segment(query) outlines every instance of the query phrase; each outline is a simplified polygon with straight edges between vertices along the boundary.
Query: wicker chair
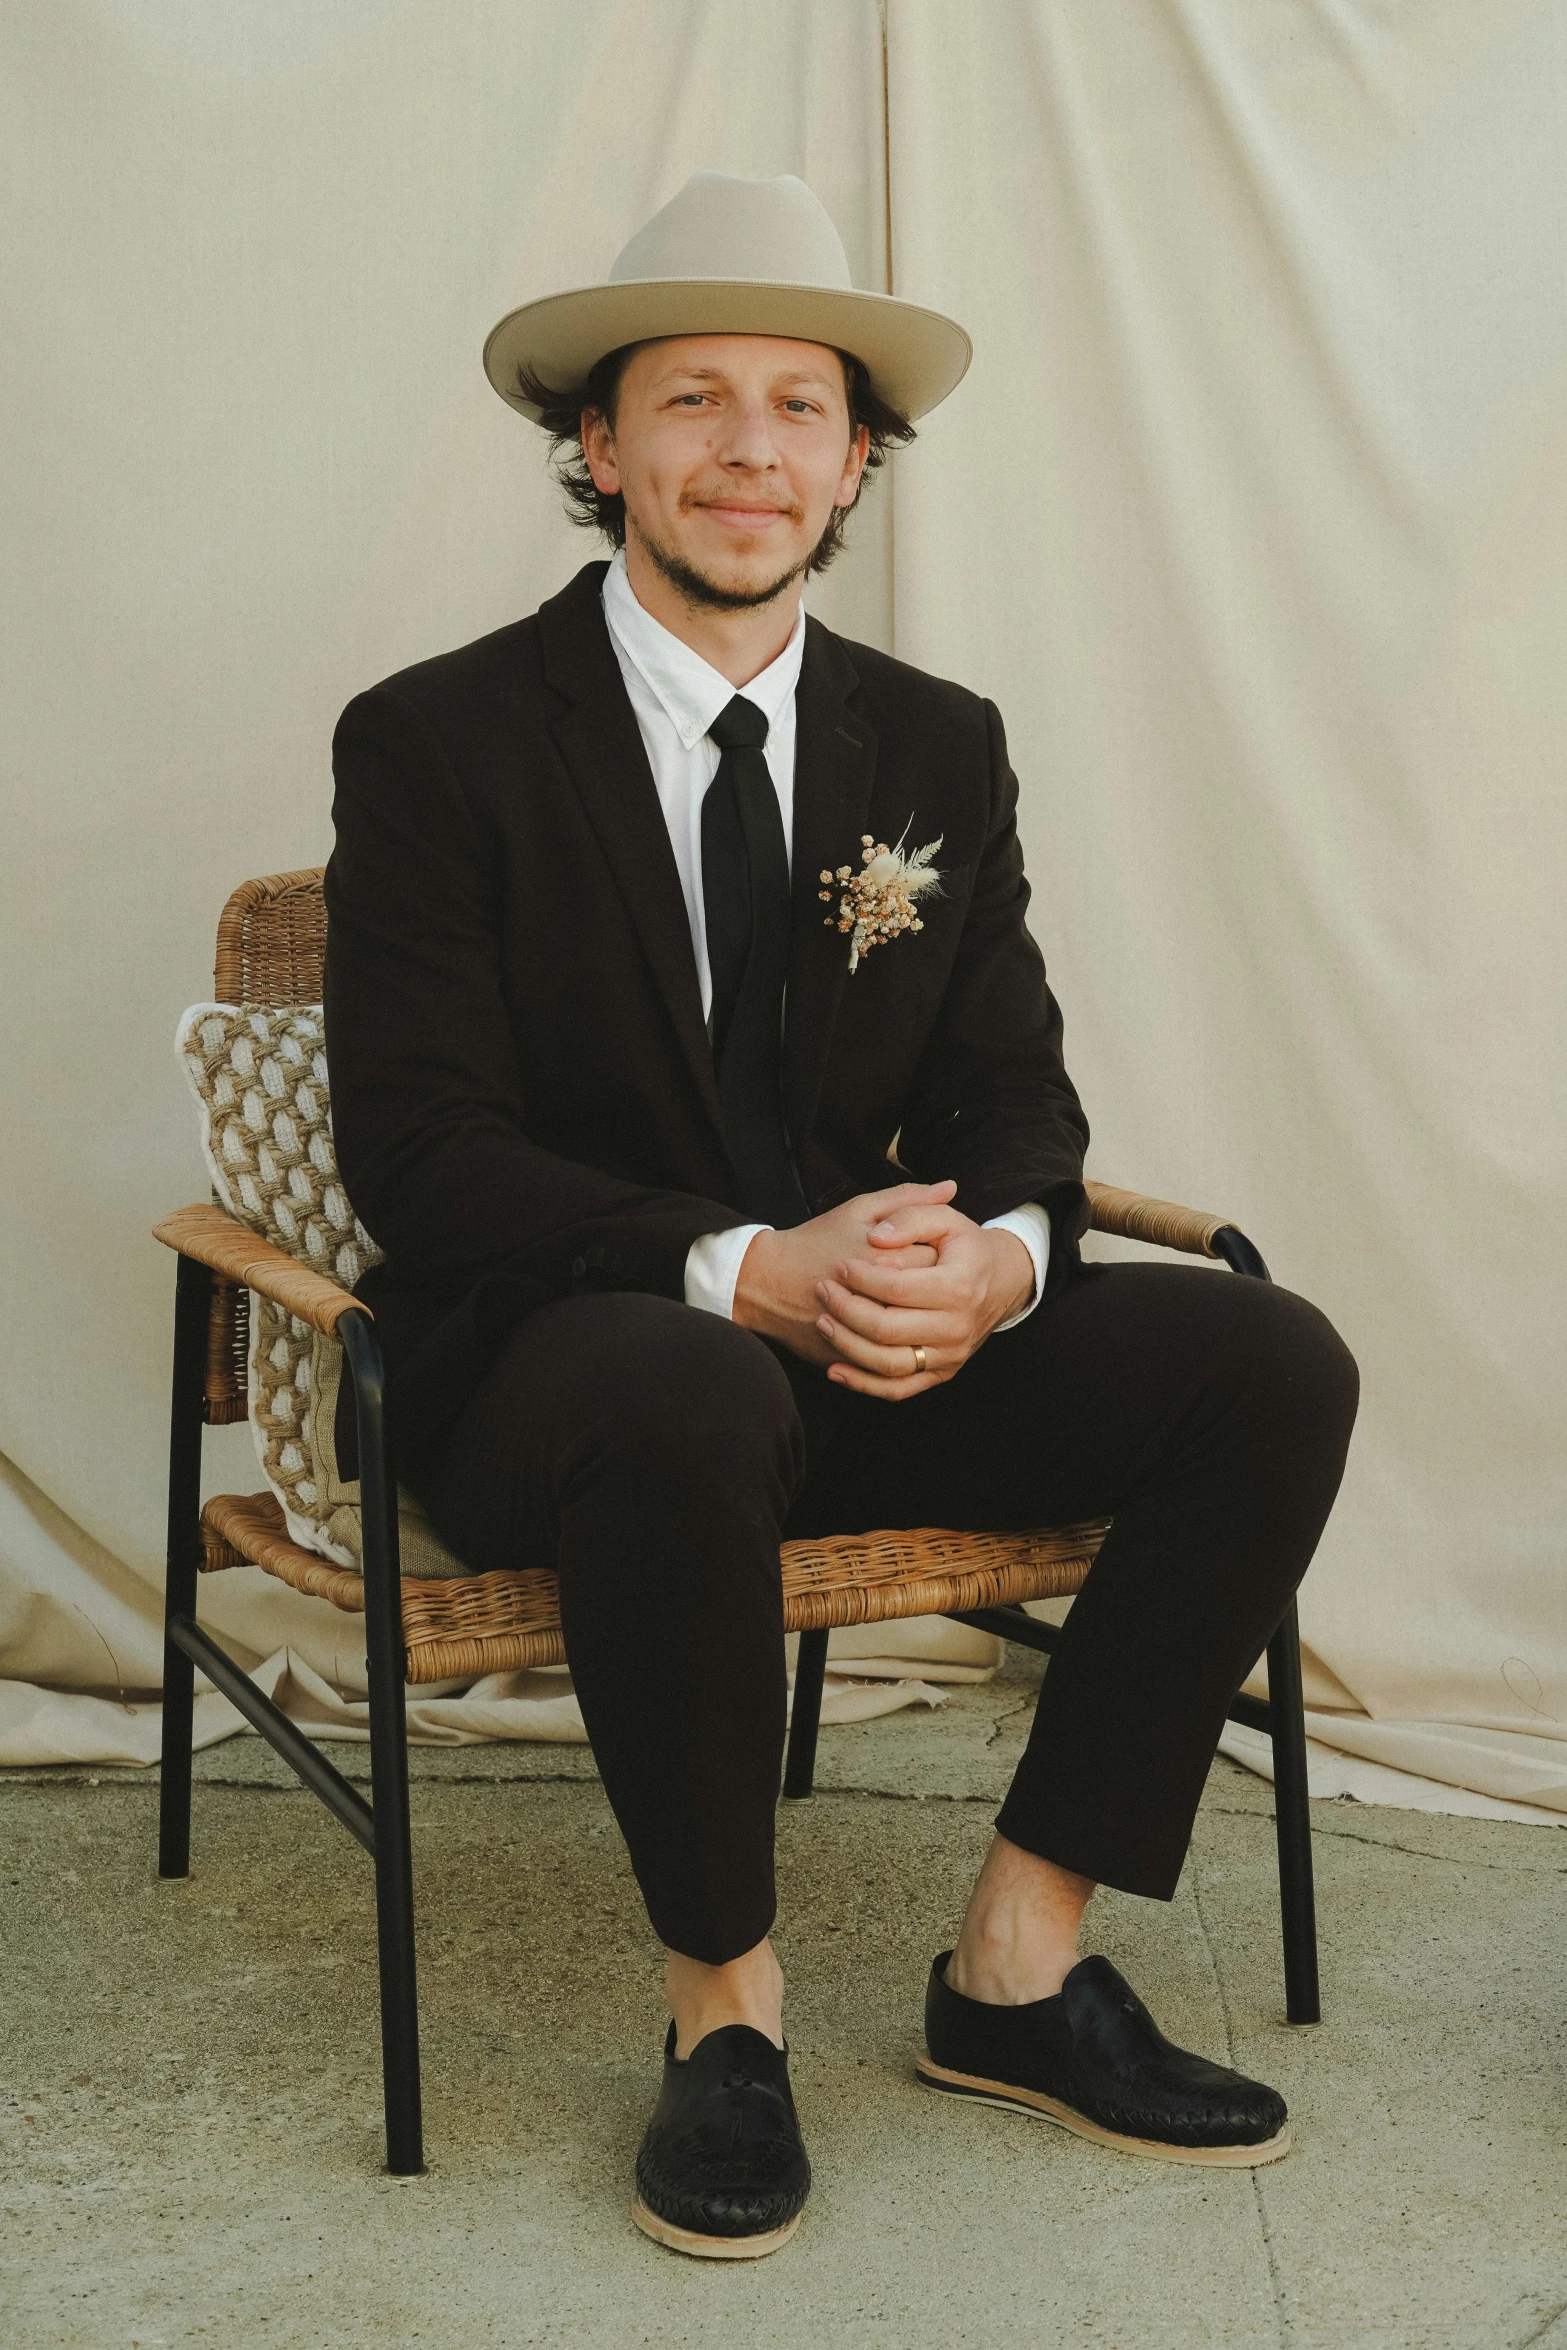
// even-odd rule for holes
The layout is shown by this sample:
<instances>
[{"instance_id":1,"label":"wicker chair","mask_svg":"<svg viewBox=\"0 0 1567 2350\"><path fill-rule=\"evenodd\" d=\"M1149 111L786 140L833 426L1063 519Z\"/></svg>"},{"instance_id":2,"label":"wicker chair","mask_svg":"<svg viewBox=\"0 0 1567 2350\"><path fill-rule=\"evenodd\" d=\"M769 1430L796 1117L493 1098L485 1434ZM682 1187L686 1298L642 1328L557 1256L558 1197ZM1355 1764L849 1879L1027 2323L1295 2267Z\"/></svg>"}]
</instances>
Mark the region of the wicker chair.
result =
<instances>
[{"instance_id":1,"label":"wicker chair","mask_svg":"<svg viewBox=\"0 0 1567 2350\"><path fill-rule=\"evenodd\" d=\"M370 1313L347 1291L251 1234L214 1204L174 1212L154 1229L178 1257L172 1383L159 1875L183 1878L189 1867L193 1674L199 1666L371 1854L375 1865L388 2169L403 2176L423 2168L403 1685L564 1661L554 1577L545 1571L494 1572L436 1582L400 1576L395 1476L383 1433L383 1364ZM828 1638L831 1628L938 1612L1048 1653L1059 1634L1026 1614L1023 1602L1077 1592L1107 1531L1107 1522L1003 1536L924 1528L783 1545L784 1622L801 1635L783 1794L810 1796ZM258 1291L342 1345L355 1399L361 1478L363 1578L293 1544L272 1495L200 1497L202 1427L245 1418L248 1291ZM366 1620L373 1807L197 1625L197 1575L249 1563ZM1287 2005L1291 2023L1319 2020L1316 1945L1298 1631L1293 1604L1268 1645L1271 1703L1236 1696L1230 1717L1270 1733L1273 1742ZM235 892L220 918L214 988L219 1001L284 1006L320 1002L326 930L320 868L254 879ZM1260 1255L1228 1220L1090 1182L1092 1228L1222 1260L1241 1275L1269 1278Z\"/></svg>"}]
</instances>

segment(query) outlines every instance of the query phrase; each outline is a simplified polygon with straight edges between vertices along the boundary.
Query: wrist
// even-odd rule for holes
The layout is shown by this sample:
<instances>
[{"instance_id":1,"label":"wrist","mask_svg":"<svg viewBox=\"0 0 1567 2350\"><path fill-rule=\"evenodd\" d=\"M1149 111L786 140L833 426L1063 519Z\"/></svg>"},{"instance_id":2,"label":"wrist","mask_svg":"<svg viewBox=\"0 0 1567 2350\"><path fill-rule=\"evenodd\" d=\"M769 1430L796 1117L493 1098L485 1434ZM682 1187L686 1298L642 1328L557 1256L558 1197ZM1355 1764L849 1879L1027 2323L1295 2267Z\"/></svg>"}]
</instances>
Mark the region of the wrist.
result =
<instances>
[{"instance_id":1,"label":"wrist","mask_svg":"<svg viewBox=\"0 0 1567 2350\"><path fill-rule=\"evenodd\" d=\"M770 1279L772 1250L777 1238L776 1230L765 1228L756 1232L744 1254L736 1278L732 1310L732 1321L746 1329L764 1332L769 1328L768 1306L774 1286Z\"/></svg>"},{"instance_id":2,"label":"wrist","mask_svg":"<svg viewBox=\"0 0 1567 2350\"><path fill-rule=\"evenodd\" d=\"M985 1235L993 1261L994 1279L992 1302L996 1307L993 1326L1022 1314L1033 1301L1036 1279L1034 1260L1024 1242L1013 1232L1003 1229L990 1229Z\"/></svg>"}]
</instances>

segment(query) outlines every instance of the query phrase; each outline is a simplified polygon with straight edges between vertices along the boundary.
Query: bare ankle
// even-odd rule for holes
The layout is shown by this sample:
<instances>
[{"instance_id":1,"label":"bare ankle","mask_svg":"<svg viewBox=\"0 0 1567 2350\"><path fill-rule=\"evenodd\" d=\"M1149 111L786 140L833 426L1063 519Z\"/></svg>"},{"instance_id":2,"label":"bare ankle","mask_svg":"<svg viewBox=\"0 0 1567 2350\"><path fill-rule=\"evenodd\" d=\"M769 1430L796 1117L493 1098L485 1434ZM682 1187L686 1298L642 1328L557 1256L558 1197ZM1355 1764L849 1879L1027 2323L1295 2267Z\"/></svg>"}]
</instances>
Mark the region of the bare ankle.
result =
<instances>
[{"instance_id":1,"label":"bare ankle","mask_svg":"<svg viewBox=\"0 0 1567 2350\"><path fill-rule=\"evenodd\" d=\"M978 1878L956 1946L946 1970L946 1980L960 1995L991 2005L1020 2005L1056 1995L1078 1957L1078 1935L1083 1912L1094 1889L1092 1881L1022 1850L997 1835Z\"/></svg>"},{"instance_id":2,"label":"bare ankle","mask_svg":"<svg viewBox=\"0 0 1567 2350\"><path fill-rule=\"evenodd\" d=\"M962 1938L948 1961L944 1977L949 1986L968 1999L990 2005L1026 2005L1058 1994L1078 1955L1075 1944L1048 1950L1031 1948L1025 1950L977 1948Z\"/></svg>"},{"instance_id":3,"label":"bare ankle","mask_svg":"<svg viewBox=\"0 0 1567 2350\"><path fill-rule=\"evenodd\" d=\"M783 2047L782 2018L783 1976L770 1942L765 1940L737 1958L722 1965L710 1965L672 1951L666 1953L666 1993L676 2027L676 2058L684 2061L696 2045L711 2032L736 2023L763 2032L777 2047Z\"/></svg>"}]
</instances>

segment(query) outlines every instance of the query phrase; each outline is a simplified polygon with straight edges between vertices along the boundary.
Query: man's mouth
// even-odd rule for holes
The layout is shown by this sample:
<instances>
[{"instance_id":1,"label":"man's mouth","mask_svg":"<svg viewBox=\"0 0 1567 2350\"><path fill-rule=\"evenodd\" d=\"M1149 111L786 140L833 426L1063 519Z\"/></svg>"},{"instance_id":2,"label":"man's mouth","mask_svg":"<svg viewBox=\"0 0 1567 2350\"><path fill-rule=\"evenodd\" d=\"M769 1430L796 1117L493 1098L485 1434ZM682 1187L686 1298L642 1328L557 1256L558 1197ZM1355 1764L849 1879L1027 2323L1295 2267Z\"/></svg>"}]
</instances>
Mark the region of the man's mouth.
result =
<instances>
[{"instance_id":1,"label":"man's mouth","mask_svg":"<svg viewBox=\"0 0 1567 2350\"><path fill-rule=\"evenodd\" d=\"M719 520L743 527L763 527L792 513L794 509L769 505L756 505L727 500L694 501L699 510L707 512Z\"/></svg>"}]
</instances>

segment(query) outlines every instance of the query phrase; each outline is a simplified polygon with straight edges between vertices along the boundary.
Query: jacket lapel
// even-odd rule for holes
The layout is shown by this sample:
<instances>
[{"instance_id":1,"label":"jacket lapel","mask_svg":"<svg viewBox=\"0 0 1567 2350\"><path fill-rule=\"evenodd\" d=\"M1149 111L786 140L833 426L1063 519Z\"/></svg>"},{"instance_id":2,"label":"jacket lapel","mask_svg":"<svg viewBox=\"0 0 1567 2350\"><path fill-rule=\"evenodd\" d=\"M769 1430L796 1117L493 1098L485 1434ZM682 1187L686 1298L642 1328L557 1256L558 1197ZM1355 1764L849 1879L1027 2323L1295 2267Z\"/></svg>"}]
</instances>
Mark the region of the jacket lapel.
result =
<instances>
[{"instance_id":1,"label":"jacket lapel","mask_svg":"<svg viewBox=\"0 0 1567 2350\"><path fill-rule=\"evenodd\" d=\"M792 939L786 1010L782 1086L786 1124L798 1150L811 1128L847 974L848 941L824 921L837 908L822 904L820 872L847 864L858 869L875 774L877 737L863 716L847 707L846 697L858 677L840 641L814 620L809 620L797 694L792 865Z\"/></svg>"},{"instance_id":2,"label":"jacket lapel","mask_svg":"<svg viewBox=\"0 0 1567 2350\"><path fill-rule=\"evenodd\" d=\"M589 564L561 594L542 605L539 613L546 680L570 705L551 724L551 731L620 891L696 1083L721 1141L722 1121L692 946L689 921L668 831L640 734L604 620L600 590L606 564Z\"/></svg>"}]
</instances>

